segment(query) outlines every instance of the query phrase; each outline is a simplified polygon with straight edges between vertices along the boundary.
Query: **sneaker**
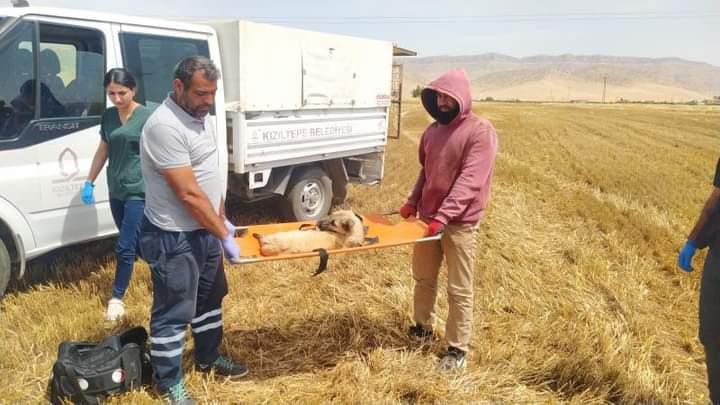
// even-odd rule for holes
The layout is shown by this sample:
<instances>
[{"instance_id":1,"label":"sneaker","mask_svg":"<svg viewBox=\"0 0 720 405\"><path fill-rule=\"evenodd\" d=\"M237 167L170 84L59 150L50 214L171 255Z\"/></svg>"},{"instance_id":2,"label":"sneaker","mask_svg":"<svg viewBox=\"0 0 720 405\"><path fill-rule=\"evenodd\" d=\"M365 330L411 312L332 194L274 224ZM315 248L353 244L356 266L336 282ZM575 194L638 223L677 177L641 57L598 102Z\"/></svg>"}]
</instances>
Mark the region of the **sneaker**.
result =
<instances>
[{"instance_id":1,"label":"sneaker","mask_svg":"<svg viewBox=\"0 0 720 405\"><path fill-rule=\"evenodd\" d=\"M250 372L246 365L234 361L223 356L219 356L213 363L208 365L198 364L197 369L202 372L207 373L214 371L216 375L234 378L240 378L245 376Z\"/></svg>"},{"instance_id":2,"label":"sneaker","mask_svg":"<svg viewBox=\"0 0 720 405\"><path fill-rule=\"evenodd\" d=\"M123 301L117 298L111 298L108 303L108 305L105 317L106 320L114 322L117 321L124 316L125 312L125 307Z\"/></svg>"},{"instance_id":3,"label":"sneaker","mask_svg":"<svg viewBox=\"0 0 720 405\"><path fill-rule=\"evenodd\" d=\"M441 358L438 364L439 369L446 372L450 372L464 369L466 365L466 356L465 352L455 347L450 346L445 354Z\"/></svg>"},{"instance_id":4,"label":"sneaker","mask_svg":"<svg viewBox=\"0 0 720 405\"><path fill-rule=\"evenodd\" d=\"M182 381L177 384L170 387L163 397L169 405L195 405L196 402L192 399L189 393L186 389L184 384Z\"/></svg>"},{"instance_id":5,"label":"sneaker","mask_svg":"<svg viewBox=\"0 0 720 405\"><path fill-rule=\"evenodd\" d=\"M419 339L429 339L433 337L433 333L432 329L423 327L420 323L416 323L416 325L411 326L408 331L408 336Z\"/></svg>"}]
</instances>

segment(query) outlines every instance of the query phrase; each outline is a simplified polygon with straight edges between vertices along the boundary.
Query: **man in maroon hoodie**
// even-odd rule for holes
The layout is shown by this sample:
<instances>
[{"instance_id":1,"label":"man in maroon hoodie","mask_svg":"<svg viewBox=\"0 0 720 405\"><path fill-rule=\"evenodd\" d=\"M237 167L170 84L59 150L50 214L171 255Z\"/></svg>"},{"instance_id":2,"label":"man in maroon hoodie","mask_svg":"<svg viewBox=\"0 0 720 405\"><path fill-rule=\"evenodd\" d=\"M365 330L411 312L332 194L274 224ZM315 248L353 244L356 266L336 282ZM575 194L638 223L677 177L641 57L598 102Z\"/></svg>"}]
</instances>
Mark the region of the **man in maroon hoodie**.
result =
<instances>
[{"instance_id":1,"label":"man in maroon hoodie","mask_svg":"<svg viewBox=\"0 0 720 405\"><path fill-rule=\"evenodd\" d=\"M472 336L473 306L473 275L478 224L488 204L494 163L498 146L496 130L488 120L478 117L472 112L470 84L464 70L458 69L446 73L431 83L421 93L422 105L436 121L425 130L420 141L419 160L422 166L414 188L407 201L400 209L401 216L405 218L417 216L428 224L428 237L443 232L440 240L415 244L412 265L415 282L414 297L414 319L416 324L410 328L409 335L422 338L431 336L439 270L444 255L448 269L448 291L449 310L445 333L449 348L438 363L443 370L463 369Z\"/></svg>"}]
</instances>

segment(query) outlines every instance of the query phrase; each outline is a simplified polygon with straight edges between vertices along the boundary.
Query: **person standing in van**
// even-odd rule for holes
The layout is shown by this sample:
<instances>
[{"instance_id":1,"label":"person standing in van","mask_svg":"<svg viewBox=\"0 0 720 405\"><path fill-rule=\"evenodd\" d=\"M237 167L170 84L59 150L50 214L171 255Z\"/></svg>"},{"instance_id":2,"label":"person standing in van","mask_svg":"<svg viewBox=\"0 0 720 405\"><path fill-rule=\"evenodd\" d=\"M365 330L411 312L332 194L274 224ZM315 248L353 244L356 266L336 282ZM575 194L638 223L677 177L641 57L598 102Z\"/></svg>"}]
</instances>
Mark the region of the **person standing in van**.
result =
<instances>
[{"instance_id":1,"label":"person standing in van","mask_svg":"<svg viewBox=\"0 0 720 405\"><path fill-rule=\"evenodd\" d=\"M143 127L152 111L134 100L136 92L136 80L126 69L114 68L107 72L104 78L104 87L113 107L106 110L102 116L100 132L101 138L93 159L89 174L81 193L82 200L86 205L94 204L94 182L108 160L107 177L111 212L119 233L116 249L116 270L111 297L108 304L105 319L109 321L116 321L126 314L123 299L131 277L138 247L138 241L145 203L145 193L140 164L139 142Z\"/></svg>"}]
</instances>

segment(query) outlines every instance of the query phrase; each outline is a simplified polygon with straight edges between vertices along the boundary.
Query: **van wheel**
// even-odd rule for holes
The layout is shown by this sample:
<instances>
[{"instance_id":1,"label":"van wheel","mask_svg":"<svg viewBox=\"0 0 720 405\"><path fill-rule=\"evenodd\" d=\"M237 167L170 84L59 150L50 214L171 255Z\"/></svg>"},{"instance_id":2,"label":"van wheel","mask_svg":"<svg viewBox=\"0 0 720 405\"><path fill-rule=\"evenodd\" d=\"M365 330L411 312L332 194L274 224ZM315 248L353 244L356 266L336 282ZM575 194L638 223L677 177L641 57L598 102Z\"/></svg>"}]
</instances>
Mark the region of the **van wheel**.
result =
<instances>
[{"instance_id":1,"label":"van wheel","mask_svg":"<svg viewBox=\"0 0 720 405\"><path fill-rule=\"evenodd\" d=\"M315 220L321 219L327 215L331 206L333 196L332 189L332 182L326 173L321 169L317 167L309 167L307 168L299 169L293 174L289 190L285 195L286 203L286 216L292 220L302 221Z\"/></svg>"},{"instance_id":2,"label":"van wheel","mask_svg":"<svg viewBox=\"0 0 720 405\"><path fill-rule=\"evenodd\" d=\"M3 240L0 238L0 296L1 298L4 294L9 282L11 274L11 262L9 253Z\"/></svg>"}]
</instances>

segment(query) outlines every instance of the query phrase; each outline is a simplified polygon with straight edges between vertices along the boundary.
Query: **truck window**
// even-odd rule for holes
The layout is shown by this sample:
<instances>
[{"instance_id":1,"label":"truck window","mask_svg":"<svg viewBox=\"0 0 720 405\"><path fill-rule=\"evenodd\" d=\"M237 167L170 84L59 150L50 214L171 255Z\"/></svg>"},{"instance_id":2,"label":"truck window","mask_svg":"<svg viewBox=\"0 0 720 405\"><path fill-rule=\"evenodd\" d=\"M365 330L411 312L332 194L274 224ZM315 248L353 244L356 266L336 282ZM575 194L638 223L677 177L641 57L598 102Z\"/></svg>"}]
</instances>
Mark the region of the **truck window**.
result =
<instances>
[{"instance_id":1,"label":"truck window","mask_svg":"<svg viewBox=\"0 0 720 405\"><path fill-rule=\"evenodd\" d=\"M207 41L193 39L130 33L121 33L121 38L123 58L125 66L138 79L138 88L136 100L152 108L161 103L172 89L172 83L175 66L179 61L188 56L199 55L209 57L209 49Z\"/></svg>"},{"instance_id":2,"label":"truck window","mask_svg":"<svg viewBox=\"0 0 720 405\"><path fill-rule=\"evenodd\" d=\"M96 123L86 122L80 125L47 126L56 120L98 116L104 111L105 100L102 82L105 68L103 34L98 31L78 27L22 21L0 38L0 58L4 63L0 64L0 149L26 146L59 137ZM44 131L25 130L42 119Z\"/></svg>"}]
</instances>

